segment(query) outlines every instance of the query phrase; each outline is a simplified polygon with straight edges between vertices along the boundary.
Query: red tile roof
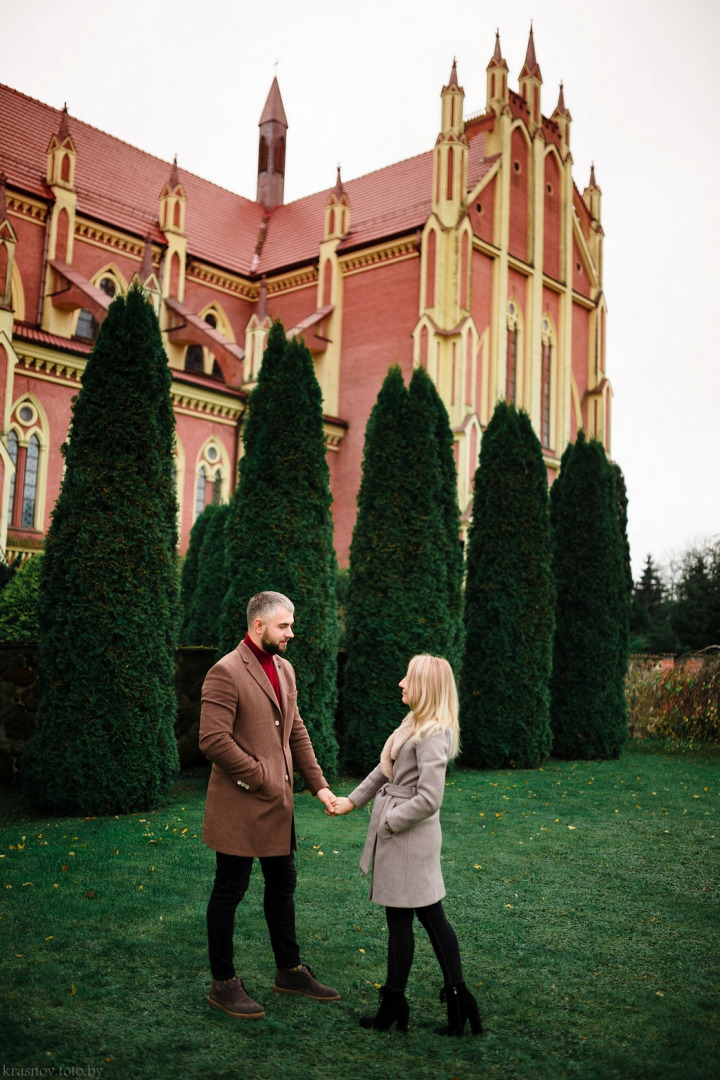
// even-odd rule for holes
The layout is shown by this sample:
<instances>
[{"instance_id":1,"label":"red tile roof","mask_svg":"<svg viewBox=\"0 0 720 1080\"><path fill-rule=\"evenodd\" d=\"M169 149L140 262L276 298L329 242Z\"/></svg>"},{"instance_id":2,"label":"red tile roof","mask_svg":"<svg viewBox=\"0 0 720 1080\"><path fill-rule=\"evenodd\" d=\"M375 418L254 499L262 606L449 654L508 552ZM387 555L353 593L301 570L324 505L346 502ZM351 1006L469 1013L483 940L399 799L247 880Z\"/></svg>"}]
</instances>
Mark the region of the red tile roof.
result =
<instances>
[{"instance_id":1,"label":"red tile roof","mask_svg":"<svg viewBox=\"0 0 720 1080\"><path fill-rule=\"evenodd\" d=\"M187 197L185 223L189 255L238 274L268 273L315 258L324 233L324 210L331 188L268 211L261 205L178 168L179 178ZM142 238L149 233L156 242L164 242L158 225L160 193L171 176L172 165L70 116L67 127L77 149L75 178L78 212ZM348 249L422 227L430 212L432 196L432 150L343 184L351 205L351 233L342 246ZM45 181L47 148L52 135L60 131L62 112L0 84L0 166L8 175L8 185L46 200L53 196ZM469 187L473 187L492 163L484 157L484 131L470 138ZM269 218L258 267L251 267L264 217Z\"/></svg>"},{"instance_id":2,"label":"red tile roof","mask_svg":"<svg viewBox=\"0 0 720 1080\"><path fill-rule=\"evenodd\" d=\"M35 342L66 352L75 353L81 355L89 354L93 347L93 342L80 339L69 339L54 335L21 322L15 321L13 325L13 339Z\"/></svg>"}]
</instances>

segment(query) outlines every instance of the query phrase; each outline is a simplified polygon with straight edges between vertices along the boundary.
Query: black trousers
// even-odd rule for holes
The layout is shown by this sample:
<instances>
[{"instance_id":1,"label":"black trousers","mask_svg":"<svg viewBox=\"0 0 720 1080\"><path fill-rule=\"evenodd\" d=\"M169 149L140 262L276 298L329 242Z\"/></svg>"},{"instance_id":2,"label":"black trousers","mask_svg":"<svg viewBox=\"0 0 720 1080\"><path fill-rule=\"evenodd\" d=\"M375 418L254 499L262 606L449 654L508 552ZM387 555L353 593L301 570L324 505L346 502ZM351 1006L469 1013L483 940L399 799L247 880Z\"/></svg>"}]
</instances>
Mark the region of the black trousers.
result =
<instances>
[{"instance_id":1,"label":"black trousers","mask_svg":"<svg viewBox=\"0 0 720 1080\"><path fill-rule=\"evenodd\" d=\"M389 933L388 948L388 970L386 986L389 990L405 991L414 955L414 939L413 922L416 915L427 933L441 968L445 985L450 986L463 982L463 974L457 937L443 910L442 902L418 909L385 907Z\"/></svg>"},{"instance_id":2,"label":"black trousers","mask_svg":"<svg viewBox=\"0 0 720 1080\"><path fill-rule=\"evenodd\" d=\"M211 972L214 979L229 979L235 976L233 941L236 910L248 888L253 862L253 857L237 856L216 852L216 875L207 910L207 930ZM277 968L292 968L301 962L296 936L294 898L297 876L292 849L289 855L259 858L264 878L264 913Z\"/></svg>"}]
</instances>

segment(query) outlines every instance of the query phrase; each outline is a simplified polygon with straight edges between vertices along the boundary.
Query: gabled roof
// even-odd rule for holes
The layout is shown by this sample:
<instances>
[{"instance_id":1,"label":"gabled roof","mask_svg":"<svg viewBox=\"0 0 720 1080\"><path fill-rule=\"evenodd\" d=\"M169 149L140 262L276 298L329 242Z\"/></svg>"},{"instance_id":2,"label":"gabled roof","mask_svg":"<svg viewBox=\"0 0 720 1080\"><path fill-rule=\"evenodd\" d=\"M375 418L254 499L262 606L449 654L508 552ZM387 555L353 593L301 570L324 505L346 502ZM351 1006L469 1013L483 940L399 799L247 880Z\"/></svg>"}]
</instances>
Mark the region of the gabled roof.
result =
<instances>
[{"instance_id":1,"label":"gabled roof","mask_svg":"<svg viewBox=\"0 0 720 1080\"><path fill-rule=\"evenodd\" d=\"M77 152L75 178L78 213L145 239L149 232L155 243L164 241L158 223L160 194L170 175L171 164L136 148L71 116L68 123ZM187 197L186 228L189 254L237 273L248 273L263 213L259 204L227 191L180 168L178 172ZM42 199L52 198L52 193L45 182L47 150L51 137L60 130L61 112L0 84L0 160L8 179L8 185Z\"/></svg>"},{"instance_id":2,"label":"gabled roof","mask_svg":"<svg viewBox=\"0 0 720 1080\"><path fill-rule=\"evenodd\" d=\"M343 182L343 189L350 202L350 232L340 246L340 253L422 228L432 209L433 151L427 151L356 179ZM316 257L319 244L323 238L325 209L328 189L292 203L273 208L270 212L267 232L260 259L260 272L270 273L276 268L299 264ZM485 134L482 130L470 139L468 166L468 190L472 190L493 164L494 159L486 158L484 152Z\"/></svg>"},{"instance_id":3,"label":"gabled roof","mask_svg":"<svg viewBox=\"0 0 720 1080\"><path fill-rule=\"evenodd\" d=\"M268 211L259 203L230 192L179 167L177 175L186 195L185 224L189 256L241 275L271 273L315 258L324 235L325 208L330 188ZM173 166L71 116L67 121L77 152L75 178L78 213L141 238L164 243L158 222L160 196ZM343 242L342 251L421 228L431 210L433 150L342 184L350 203L350 233ZM47 148L53 134L57 134L63 120L62 112L0 84L0 166L7 174L9 186L44 200L53 198L45 181ZM492 164L484 155L484 131L470 137L468 189L472 189ZM266 228L258 262L252 263L264 224Z\"/></svg>"}]
</instances>

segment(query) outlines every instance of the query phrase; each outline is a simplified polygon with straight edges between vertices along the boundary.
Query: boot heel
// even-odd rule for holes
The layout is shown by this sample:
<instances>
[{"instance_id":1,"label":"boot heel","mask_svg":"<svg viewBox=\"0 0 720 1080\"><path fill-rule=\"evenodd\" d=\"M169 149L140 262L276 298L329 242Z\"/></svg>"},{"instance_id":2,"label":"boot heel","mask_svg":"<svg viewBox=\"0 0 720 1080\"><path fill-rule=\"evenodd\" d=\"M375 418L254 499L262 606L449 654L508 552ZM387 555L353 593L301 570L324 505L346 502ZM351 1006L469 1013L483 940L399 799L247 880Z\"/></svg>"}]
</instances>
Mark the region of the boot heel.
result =
<instances>
[{"instance_id":1,"label":"boot heel","mask_svg":"<svg viewBox=\"0 0 720 1080\"><path fill-rule=\"evenodd\" d=\"M462 1036L469 1019L472 1036L482 1035L482 1022L476 1000L463 982L454 986L447 986L443 988L440 994L441 1003L446 1003L447 1009L448 1023L437 1029L436 1034L444 1036Z\"/></svg>"},{"instance_id":2,"label":"boot heel","mask_svg":"<svg viewBox=\"0 0 720 1080\"><path fill-rule=\"evenodd\" d=\"M374 1017L362 1017L359 1022L361 1027L372 1030L386 1031L395 1023L398 1031L407 1033L409 1026L409 1004L406 999L403 991L392 991L383 987L379 990L381 1003L377 1013Z\"/></svg>"}]
</instances>

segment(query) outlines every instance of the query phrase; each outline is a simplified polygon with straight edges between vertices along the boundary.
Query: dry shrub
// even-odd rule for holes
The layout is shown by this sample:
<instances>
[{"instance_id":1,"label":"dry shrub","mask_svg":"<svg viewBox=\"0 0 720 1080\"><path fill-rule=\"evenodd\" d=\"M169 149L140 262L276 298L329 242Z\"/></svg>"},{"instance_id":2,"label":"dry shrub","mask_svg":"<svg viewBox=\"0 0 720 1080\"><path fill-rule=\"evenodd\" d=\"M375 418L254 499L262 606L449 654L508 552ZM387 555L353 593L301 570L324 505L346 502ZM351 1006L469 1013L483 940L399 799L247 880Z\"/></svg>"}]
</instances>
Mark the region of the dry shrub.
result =
<instances>
[{"instance_id":1,"label":"dry shrub","mask_svg":"<svg viewBox=\"0 0 720 1080\"><path fill-rule=\"evenodd\" d=\"M628 706L630 737L641 738L654 736L694 741L717 741L720 737L718 714L720 703L720 655L715 654L704 660L702 667L697 670L682 666L666 673L646 676L634 672L626 678L626 695Z\"/></svg>"}]
</instances>

